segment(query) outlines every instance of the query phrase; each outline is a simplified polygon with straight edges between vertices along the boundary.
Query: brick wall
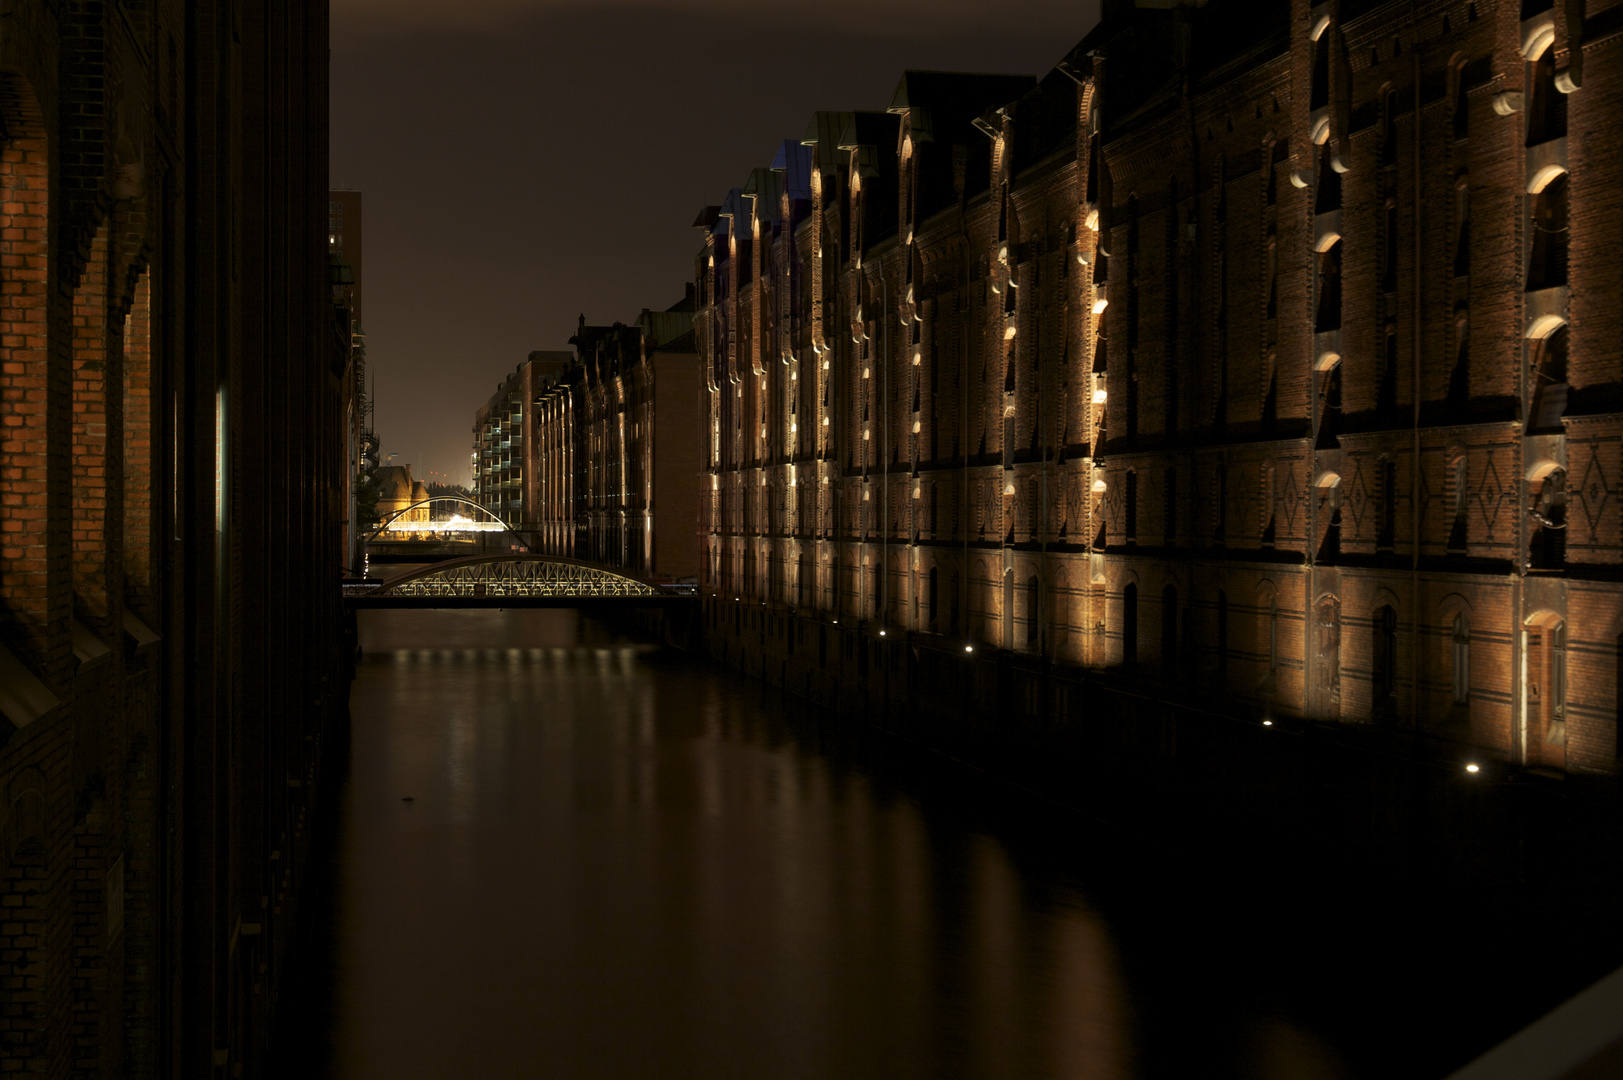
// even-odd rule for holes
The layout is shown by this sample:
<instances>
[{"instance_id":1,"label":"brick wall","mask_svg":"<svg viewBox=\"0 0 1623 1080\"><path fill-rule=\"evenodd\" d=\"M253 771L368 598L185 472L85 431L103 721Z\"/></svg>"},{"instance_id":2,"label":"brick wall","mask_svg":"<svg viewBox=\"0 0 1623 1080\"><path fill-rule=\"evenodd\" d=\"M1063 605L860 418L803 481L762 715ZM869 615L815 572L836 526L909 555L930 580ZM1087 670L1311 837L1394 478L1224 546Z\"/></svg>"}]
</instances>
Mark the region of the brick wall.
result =
<instances>
[{"instance_id":1,"label":"brick wall","mask_svg":"<svg viewBox=\"0 0 1623 1080\"><path fill-rule=\"evenodd\" d=\"M340 383L349 343L338 339L325 262L325 4L72 3L12 4L0 55L0 487L0 640L8 670L0 755L0 1071L45 1075L253 1075L268 1034L310 826L304 794L319 777L325 738L343 712L342 610L333 588L343 557L336 516L342 459ZM275 158L275 168L244 170L243 162Z\"/></svg>"},{"instance_id":2,"label":"brick wall","mask_svg":"<svg viewBox=\"0 0 1623 1080\"><path fill-rule=\"evenodd\" d=\"M750 180L701 214L707 244L695 266L697 343L707 380L711 502L703 524L704 582L716 597L862 620L863 627L1013 651L1143 679L1147 694L1199 693L1242 716L1273 715L1418 733L1446 761L1486 752L1538 769L1611 772L1616 766L1620 540L1612 452L1618 421L1616 225L1618 153L1602 134L1623 108L1606 58L1620 38L1598 13L1534 40L1514 4L1357 5L1289 0L1234 16L1233 3L1172 11L1121 9L1041 81L1019 85L906 72L888 113L816 113L807 134L809 183L763 215ZM1523 678L1525 656L1564 640L1564 675ZM1127 586L1138 596L1131 646L1124 639ZM783 298L803 298L810 310L786 318ZM921 601L935 572L936 619ZM1456 702L1455 662L1470 684Z\"/></svg>"}]
</instances>

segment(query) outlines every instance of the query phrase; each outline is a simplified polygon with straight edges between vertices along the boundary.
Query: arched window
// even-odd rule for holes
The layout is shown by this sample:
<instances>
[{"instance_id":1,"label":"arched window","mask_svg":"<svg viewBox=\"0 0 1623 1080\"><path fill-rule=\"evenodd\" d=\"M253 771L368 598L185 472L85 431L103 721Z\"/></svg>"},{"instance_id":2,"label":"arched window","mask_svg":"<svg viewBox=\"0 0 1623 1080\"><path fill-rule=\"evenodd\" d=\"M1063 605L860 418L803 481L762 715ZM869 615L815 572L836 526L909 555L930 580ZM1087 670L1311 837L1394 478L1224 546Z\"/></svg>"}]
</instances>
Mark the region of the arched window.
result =
<instances>
[{"instance_id":1,"label":"arched window","mask_svg":"<svg viewBox=\"0 0 1623 1080\"><path fill-rule=\"evenodd\" d=\"M1383 605L1375 611L1373 620L1372 677L1373 706L1377 715L1394 707L1397 688L1397 621L1395 612L1390 605Z\"/></svg>"},{"instance_id":2,"label":"arched window","mask_svg":"<svg viewBox=\"0 0 1623 1080\"><path fill-rule=\"evenodd\" d=\"M1452 695L1454 703L1463 704L1468 701L1470 689L1470 630L1468 617L1462 612L1455 616L1452 627Z\"/></svg>"},{"instance_id":3,"label":"arched window","mask_svg":"<svg viewBox=\"0 0 1623 1080\"><path fill-rule=\"evenodd\" d=\"M1322 333L1341 329L1341 271L1342 241L1338 238L1318 255L1318 302L1315 332Z\"/></svg>"},{"instance_id":4,"label":"arched window","mask_svg":"<svg viewBox=\"0 0 1623 1080\"><path fill-rule=\"evenodd\" d=\"M1330 43L1331 34L1329 28L1321 30L1314 44L1311 91L1310 92L1310 109L1315 111L1329 105L1331 90L1330 59L1331 58Z\"/></svg>"},{"instance_id":5,"label":"arched window","mask_svg":"<svg viewBox=\"0 0 1623 1080\"><path fill-rule=\"evenodd\" d=\"M1342 190L1341 175L1334 166L1335 154L1332 144L1328 140L1318 147L1317 188L1315 202L1315 214L1323 214L1335 212L1342 208Z\"/></svg>"},{"instance_id":6,"label":"arched window","mask_svg":"<svg viewBox=\"0 0 1623 1080\"><path fill-rule=\"evenodd\" d=\"M1530 200L1530 222L1531 238L1526 288L1531 291L1566 285L1568 281L1569 191L1568 174L1561 172L1543 183Z\"/></svg>"},{"instance_id":7,"label":"arched window","mask_svg":"<svg viewBox=\"0 0 1623 1080\"><path fill-rule=\"evenodd\" d=\"M1558 468L1546 475L1536 489L1535 505L1531 513L1536 529L1531 539L1529 566L1533 569L1549 570L1564 567L1565 542L1567 530L1566 513L1567 504L1566 471Z\"/></svg>"},{"instance_id":8,"label":"arched window","mask_svg":"<svg viewBox=\"0 0 1623 1080\"><path fill-rule=\"evenodd\" d=\"M1462 63L1454 68L1454 95L1453 134L1456 141L1469 138L1470 128L1470 101L1468 92L1472 84L1469 74L1469 65Z\"/></svg>"},{"instance_id":9,"label":"arched window","mask_svg":"<svg viewBox=\"0 0 1623 1080\"><path fill-rule=\"evenodd\" d=\"M929 571L927 582L927 621L931 629L934 630L937 618L938 604L938 567L932 566Z\"/></svg>"},{"instance_id":10,"label":"arched window","mask_svg":"<svg viewBox=\"0 0 1623 1080\"><path fill-rule=\"evenodd\" d=\"M1532 366L1534 383L1531 389L1532 406L1529 412L1529 433L1564 431L1561 418L1566 411L1568 392L1568 334L1566 325L1562 324L1545 337L1537 340L1533 346Z\"/></svg>"},{"instance_id":11,"label":"arched window","mask_svg":"<svg viewBox=\"0 0 1623 1080\"><path fill-rule=\"evenodd\" d=\"M1168 585L1163 588L1163 598L1161 636L1161 657L1163 677L1169 680L1176 679L1179 669L1179 614L1178 593L1176 587Z\"/></svg>"},{"instance_id":12,"label":"arched window","mask_svg":"<svg viewBox=\"0 0 1623 1080\"><path fill-rule=\"evenodd\" d=\"M1536 146L1565 136L1567 132L1567 100L1555 84L1555 51L1552 41L1531 64L1528 71L1527 124L1526 146Z\"/></svg>"},{"instance_id":13,"label":"arched window","mask_svg":"<svg viewBox=\"0 0 1623 1080\"><path fill-rule=\"evenodd\" d=\"M1124 665L1130 665L1136 662L1138 629L1137 592L1136 583L1128 582L1123 591L1122 633L1123 637L1122 655Z\"/></svg>"},{"instance_id":14,"label":"arched window","mask_svg":"<svg viewBox=\"0 0 1623 1080\"><path fill-rule=\"evenodd\" d=\"M1398 142L1395 125L1396 114L1398 107L1398 94L1392 90L1387 90L1382 99L1382 106L1380 116L1380 163L1383 167L1396 165Z\"/></svg>"}]
</instances>

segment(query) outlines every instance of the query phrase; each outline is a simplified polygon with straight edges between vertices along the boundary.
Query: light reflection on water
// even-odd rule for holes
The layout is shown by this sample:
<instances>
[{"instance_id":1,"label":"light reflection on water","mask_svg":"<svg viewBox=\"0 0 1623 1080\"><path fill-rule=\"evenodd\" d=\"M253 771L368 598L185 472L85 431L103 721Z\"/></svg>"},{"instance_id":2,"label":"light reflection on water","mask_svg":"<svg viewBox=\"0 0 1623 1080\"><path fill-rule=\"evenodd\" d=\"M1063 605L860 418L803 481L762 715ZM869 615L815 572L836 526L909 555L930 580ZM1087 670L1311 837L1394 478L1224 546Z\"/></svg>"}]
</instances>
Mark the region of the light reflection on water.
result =
<instances>
[{"instance_id":1,"label":"light reflection on water","mask_svg":"<svg viewBox=\"0 0 1623 1080\"><path fill-rule=\"evenodd\" d=\"M620 641L568 611L368 611L362 621L363 662L353 693L352 777L344 801L333 945L332 1075L348 1080L489 1077L1138 1077L1147 1049L1111 932L1088 896L1068 880L1032 872L995 834L959 812L951 789L912 793L845 752L854 735L738 678ZM1333 1055L1296 1030L1270 1020L1245 1076L1339 1076Z\"/></svg>"}]
</instances>

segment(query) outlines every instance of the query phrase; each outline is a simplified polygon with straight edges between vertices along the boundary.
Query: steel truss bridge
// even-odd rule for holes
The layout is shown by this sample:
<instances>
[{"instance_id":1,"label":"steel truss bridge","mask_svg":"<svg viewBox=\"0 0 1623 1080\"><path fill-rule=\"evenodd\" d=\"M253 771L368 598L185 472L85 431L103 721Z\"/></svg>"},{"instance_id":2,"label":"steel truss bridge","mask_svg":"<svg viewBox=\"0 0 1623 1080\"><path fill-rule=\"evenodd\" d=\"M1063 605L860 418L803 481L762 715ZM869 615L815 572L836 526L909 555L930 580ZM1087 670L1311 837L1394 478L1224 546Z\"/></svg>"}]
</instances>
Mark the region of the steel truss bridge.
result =
<instances>
[{"instance_id":1,"label":"steel truss bridge","mask_svg":"<svg viewBox=\"0 0 1623 1080\"><path fill-rule=\"evenodd\" d=\"M581 607L585 606L654 607L691 602L695 594L693 588L659 583L583 561L550 555L504 553L448 559L377 581L344 583L344 600L356 608L538 607Z\"/></svg>"}]
</instances>

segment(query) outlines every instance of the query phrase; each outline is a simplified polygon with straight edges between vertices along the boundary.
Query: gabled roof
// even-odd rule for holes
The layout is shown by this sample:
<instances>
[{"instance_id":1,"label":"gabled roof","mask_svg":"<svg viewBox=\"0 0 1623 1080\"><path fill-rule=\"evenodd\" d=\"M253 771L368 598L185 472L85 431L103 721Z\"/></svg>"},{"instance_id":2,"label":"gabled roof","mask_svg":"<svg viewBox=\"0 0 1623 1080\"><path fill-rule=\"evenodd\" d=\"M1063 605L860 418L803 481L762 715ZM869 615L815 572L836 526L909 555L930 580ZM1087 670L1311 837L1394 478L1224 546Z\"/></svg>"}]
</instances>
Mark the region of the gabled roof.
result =
<instances>
[{"instance_id":1,"label":"gabled roof","mask_svg":"<svg viewBox=\"0 0 1623 1080\"><path fill-rule=\"evenodd\" d=\"M971 121L992 109L1022 97L1038 83L1032 75L907 70L903 73L886 111L893 114L907 113L914 142L942 141L953 144L963 144L972 141Z\"/></svg>"},{"instance_id":2,"label":"gabled roof","mask_svg":"<svg viewBox=\"0 0 1623 1080\"><path fill-rule=\"evenodd\" d=\"M766 168L755 168L751 173L740 193L742 198L752 204L755 219L762 222L777 221L781 216L780 209L781 179L778 173Z\"/></svg>"},{"instance_id":3,"label":"gabled roof","mask_svg":"<svg viewBox=\"0 0 1623 1080\"><path fill-rule=\"evenodd\" d=\"M803 143L790 140L786 140L781 143L771 166L772 170L781 174L784 187L791 199L809 200L811 196L810 179L812 156L810 148Z\"/></svg>"}]
</instances>

